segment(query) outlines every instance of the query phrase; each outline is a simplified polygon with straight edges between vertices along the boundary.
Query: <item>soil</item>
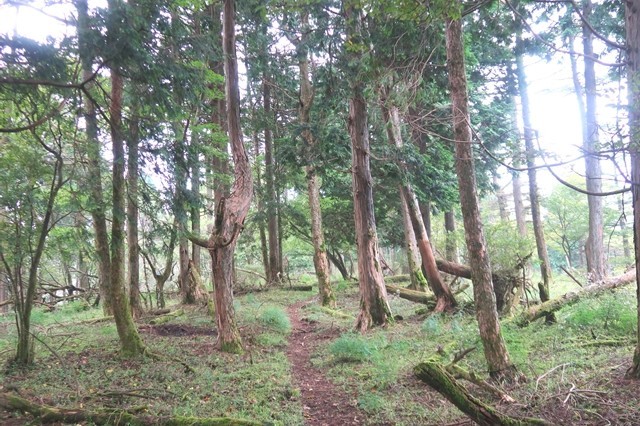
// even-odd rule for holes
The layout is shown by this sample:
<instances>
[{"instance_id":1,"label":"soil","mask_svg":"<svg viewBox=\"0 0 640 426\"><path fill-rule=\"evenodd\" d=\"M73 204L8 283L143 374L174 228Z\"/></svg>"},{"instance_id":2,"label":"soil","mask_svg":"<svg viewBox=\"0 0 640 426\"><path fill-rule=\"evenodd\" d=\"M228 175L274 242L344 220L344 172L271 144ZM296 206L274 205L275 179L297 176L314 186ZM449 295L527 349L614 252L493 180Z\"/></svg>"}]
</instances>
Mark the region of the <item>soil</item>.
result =
<instances>
[{"instance_id":1,"label":"soil","mask_svg":"<svg viewBox=\"0 0 640 426\"><path fill-rule=\"evenodd\" d=\"M337 387L327 378L325 373L311 364L311 357L320 344L327 340L335 338L339 333L337 329L323 330L318 328L316 323L300 317L300 309L309 301L302 301L290 306L288 312L292 326L292 330L287 351L287 355L292 366L293 383L299 388L301 394L300 398L303 406L303 413L306 425L313 426L331 426L335 425L352 426L366 424L366 414L361 410L357 408L357 396L352 393L348 393Z\"/></svg>"}]
</instances>

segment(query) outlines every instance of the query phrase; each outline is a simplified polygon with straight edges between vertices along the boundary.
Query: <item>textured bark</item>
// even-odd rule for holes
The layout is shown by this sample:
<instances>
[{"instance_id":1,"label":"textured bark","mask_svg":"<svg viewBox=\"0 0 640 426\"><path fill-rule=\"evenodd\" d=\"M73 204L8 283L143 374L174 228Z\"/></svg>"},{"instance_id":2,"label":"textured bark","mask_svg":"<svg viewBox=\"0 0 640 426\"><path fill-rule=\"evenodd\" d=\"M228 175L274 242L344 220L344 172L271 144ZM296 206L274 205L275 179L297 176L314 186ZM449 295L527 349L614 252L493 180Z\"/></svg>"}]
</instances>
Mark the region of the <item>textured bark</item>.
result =
<instances>
[{"instance_id":1,"label":"textured bark","mask_svg":"<svg viewBox=\"0 0 640 426\"><path fill-rule=\"evenodd\" d=\"M272 113L271 104L271 86L265 71L263 75L262 89L263 87L263 102L264 114L266 118L266 124L264 130L265 152L265 179L268 245L269 249L269 269L267 277L270 283L276 283L281 281L280 273L280 256L279 252L277 202L275 179L275 165L273 153L273 142L271 126L271 117Z\"/></svg>"},{"instance_id":2,"label":"textured bark","mask_svg":"<svg viewBox=\"0 0 640 426\"><path fill-rule=\"evenodd\" d=\"M358 253L358 272L361 301L355 328L363 332L376 325L384 325L392 318L387 296L379 256L379 249L373 203L372 182L370 166L370 151L367 118L367 107L363 92L364 85L356 70L352 70L348 125L351 140L352 162L352 181L356 240ZM347 22L347 40L358 46L362 43L361 34L362 17L358 2L354 0L344 0L343 5ZM351 48L350 62L358 63L362 54Z\"/></svg>"},{"instance_id":3,"label":"textured bark","mask_svg":"<svg viewBox=\"0 0 640 426\"><path fill-rule=\"evenodd\" d=\"M583 149L586 154L585 159L586 190L595 194L602 192L602 173L598 154L599 148L599 137L597 117L597 94L594 55L593 48L593 35L587 24L583 23L582 33L583 37L586 110L583 116L584 121L583 130ZM588 195L589 215L589 233L586 250L587 258L587 269L590 279L596 282L601 280L607 275L604 244L603 201L600 196ZM583 15L586 20L590 20L593 6L591 0L583 0Z\"/></svg>"},{"instance_id":4,"label":"textured bark","mask_svg":"<svg viewBox=\"0 0 640 426\"><path fill-rule=\"evenodd\" d=\"M208 249L211 257L214 291L215 312L218 330L217 346L223 351L238 353L242 351L242 341L236 324L233 303L233 258L238 236L242 229L251 201L253 189L251 167L244 147L240 119L240 102L238 82L238 73L235 40L235 0L225 0L223 12L223 41L225 84L225 92L227 103L227 124L234 165L234 180L229 196L221 199L216 208L215 224L208 242Z\"/></svg>"},{"instance_id":5,"label":"textured bark","mask_svg":"<svg viewBox=\"0 0 640 426\"><path fill-rule=\"evenodd\" d=\"M522 109L522 117L524 128L524 133L526 160L528 169L529 185L529 194L533 227L536 243L537 252L540 263L540 269L542 278L542 282L538 284L540 297L542 302L549 300L549 289L551 277L551 270L545 238L539 202L537 179L537 171L535 168L535 161L536 151L534 145L534 132L532 126L530 115L530 107L528 95L528 87L524 70L522 38L519 31L516 37L516 58L518 86ZM547 321L551 322L555 321L554 317L551 315L547 317Z\"/></svg>"},{"instance_id":6,"label":"textured bark","mask_svg":"<svg viewBox=\"0 0 640 426\"><path fill-rule=\"evenodd\" d=\"M138 219L139 213L138 202L138 170L139 150L138 145L139 139L138 118L133 116L127 144L128 151L127 164L127 225L128 267L129 297L132 314L136 319L142 315L143 311L140 294L140 270L138 236ZM137 108L134 108L134 114L138 113Z\"/></svg>"},{"instance_id":7,"label":"textured bark","mask_svg":"<svg viewBox=\"0 0 640 426\"><path fill-rule=\"evenodd\" d=\"M111 280L111 259L109 251L109 240L102 184L101 161L101 144L98 138L98 124L96 112L96 106L92 99L84 93L83 102L83 116L86 128L87 183L89 187L89 210L91 214L95 236L95 244L98 261L99 290L104 314L111 315L112 311L108 291L108 287ZM78 34L79 54L81 58L84 81L88 80L93 74L92 65L93 61L92 50L90 44L91 31L88 13L87 0L78 0L76 4L78 15ZM89 92L93 87L93 82L89 82L84 88Z\"/></svg>"},{"instance_id":8,"label":"textured bark","mask_svg":"<svg viewBox=\"0 0 640 426\"><path fill-rule=\"evenodd\" d=\"M447 210L444 215L444 221L446 236L445 246L446 260L453 262L459 262L456 234L455 235L456 230L455 213L451 210Z\"/></svg>"},{"instance_id":9,"label":"textured bark","mask_svg":"<svg viewBox=\"0 0 640 426\"><path fill-rule=\"evenodd\" d=\"M314 92L309 75L309 64L307 48L309 29L307 12L302 12L301 19L301 38L300 43L297 47L298 52L300 76L299 109L299 118L302 129L302 135L308 151L307 159L308 163L305 167L308 191L309 206L311 222L312 242L314 249L314 266L318 283L321 306L335 307L335 297L332 290L330 278L329 263L327 258L322 221L322 214L320 204L320 186L313 159L313 155L317 145L315 138L310 129L310 112L314 97Z\"/></svg>"},{"instance_id":10,"label":"textured bark","mask_svg":"<svg viewBox=\"0 0 640 426\"><path fill-rule=\"evenodd\" d=\"M112 205L113 211L111 235L111 277L108 294L110 298L117 330L121 346L122 356L129 357L142 355L145 349L132 317L130 304L125 289L125 168L125 158L122 128L122 104L124 88L124 80L117 67L111 67L111 101L109 109L110 115L110 128L113 160L112 171Z\"/></svg>"},{"instance_id":11,"label":"textured bark","mask_svg":"<svg viewBox=\"0 0 640 426\"><path fill-rule=\"evenodd\" d=\"M405 243L405 247L407 255L408 272L410 279L410 284L409 288L415 290L425 291L427 287L427 282L421 267L421 261L418 256L419 253L415 234L408 207L405 197L401 194L401 205Z\"/></svg>"},{"instance_id":12,"label":"textured bark","mask_svg":"<svg viewBox=\"0 0 640 426\"><path fill-rule=\"evenodd\" d=\"M201 219L200 215L201 207L200 182L201 169L200 162L196 149L192 149L189 160L189 164L191 172L191 195L192 202L190 215L191 217L191 230L194 235L201 235ZM201 265L201 247L196 244L192 244L191 260L191 264L194 269L200 273ZM200 141L194 140L194 144L198 145ZM195 138L198 136L194 135L192 136Z\"/></svg>"},{"instance_id":13,"label":"textured bark","mask_svg":"<svg viewBox=\"0 0 640 426\"><path fill-rule=\"evenodd\" d=\"M492 407L484 403L469 393L469 391L454 378L443 366L432 360L417 365L414 369L414 373L418 379L424 382L442 395L464 413L472 420L480 426L517 426L552 425L543 419L529 418L511 417L504 414Z\"/></svg>"},{"instance_id":14,"label":"textured bark","mask_svg":"<svg viewBox=\"0 0 640 426\"><path fill-rule=\"evenodd\" d=\"M453 19L446 22L446 39L447 61L453 113L453 127L455 146L456 168L467 248L469 253L469 261L472 272L472 279L478 326L490 375L494 377L513 378L516 373L510 358L502 336L497 312L490 265L483 228L480 218L470 124L468 106L467 82L465 71L462 27L460 19Z\"/></svg>"},{"instance_id":15,"label":"textured bark","mask_svg":"<svg viewBox=\"0 0 640 426\"><path fill-rule=\"evenodd\" d=\"M415 193L409 182L400 184L401 203L406 205L409 218L415 233L416 242L420 253L427 282L436 296L437 300L435 311L440 312L451 310L456 306L456 301L450 289L442 279L436 265L435 258ZM397 148L402 148L403 144L398 107L390 105L388 99L390 90L386 88L381 88L381 101L383 117L386 125L389 142ZM408 166L400 161L398 166L406 172Z\"/></svg>"},{"instance_id":16,"label":"textured bark","mask_svg":"<svg viewBox=\"0 0 640 426\"><path fill-rule=\"evenodd\" d=\"M640 0L626 0L625 6L627 49L627 58L628 64L627 68L628 88L629 121L630 137L632 197L634 216L634 240L636 279L637 314L640 321ZM633 363L627 373L628 377L640 379L640 327L637 327L637 343L633 358Z\"/></svg>"}]
</instances>

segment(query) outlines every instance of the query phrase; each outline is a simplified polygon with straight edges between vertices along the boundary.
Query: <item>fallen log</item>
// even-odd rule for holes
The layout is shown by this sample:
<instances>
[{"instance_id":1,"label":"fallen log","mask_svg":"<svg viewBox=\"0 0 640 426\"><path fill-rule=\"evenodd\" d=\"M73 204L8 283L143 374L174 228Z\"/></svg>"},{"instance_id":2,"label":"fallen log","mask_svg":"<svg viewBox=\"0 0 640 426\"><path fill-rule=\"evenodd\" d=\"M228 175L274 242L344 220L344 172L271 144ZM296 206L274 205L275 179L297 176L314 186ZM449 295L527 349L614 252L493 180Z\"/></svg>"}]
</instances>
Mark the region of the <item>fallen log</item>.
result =
<instances>
[{"instance_id":1,"label":"fallen log","mask_svg":"<svg viewBox=\"0 0 640 426\"><path fill-rule=\"evenodd\" d=\"M436 300L434 293L425 293L427 292L413 290L402 287L389 284L386 284L387 294L394 294L401 298L414 302L418 303L434 305Z\"/></svg>"},{"instance_id":2,"label":"fallen log","mask_svg":"<svg viewBox=\"0 0 640 426\"><path fill-rule=\"evenodd\" d=\"M202 418L175 416L160 416L162 417L140 415L127 410L113 409L102 409L94 411L89 411L82 409L76 409L58 408L34 403L26 399L6 393L0 393L0 407L10 411L16 411L30 414L37 418L40 424L63 423L70 423L74 424L88 422L92 424L122 426L128 425L135 426L148 426L152 425L171 426L252 426L264 425L260 422L224 417Z\"/></svg>"},{"instance_id":3,"label":"fallen log","mask_svg":"<svg viewBox=\"0 0 640 426\"><path fill-rule=\"evenodd\" d=\"M414 302L419 303L430 305L434 305L436 301L435 295L431 292L427 293L422 291L411 290L404 287L397 286L390 284L386 284L387 294L394 294L401 298ZM468 288L468 284L466 285L462 285L456 289L457 290L453 293L457 295Z\"/></svg>"},{"instance_id":4,"label":"fallen log","mask_svg":"<svg viewBox=\"0 0 640 426\"><path fill-rule=\"evenodd\" d=\"M464 413L472 420L481 426L535 426L539 425L546 426L552 424L542 419L522 417L512 417L502 413L496 409L488 405L471 395L468 390L455 379L444 367L434 360L430 360L419 364L414 368L414 373L418 379L424 382L442 395Z\"/></svg>"},{"instance_id":5,"label":"fallen log","mask_svg":"<svg viewBox=\"0 0 640 426\"><path fill-rule=\"evenodd\" d=\"M534 306L523 312L517 319L515 323L522 327L538 319L546 316L563 308L574 304L588 296L593 296L631 283L635 281L636 274L635 269L631 270L619 276L594 284L584 287L580 290L575 292L570 292L558 298Z\"/></svg>"},{"instance_id":6,"label":"fallen log","mask_svg":"<svg viewBox=\"0 0 640 426\"><path fill-rule=\"evenodd\" d=\"M400 274L402 275L397 275L387 276L384 278L386 283L394 283L409 282L411 277L407 274Z\"/></svg>"},{"instance_id":7,"label":"fallen log","mask_svg":"<svg viewBox=\"0 0 640 426\"><path fill-rule=\"evenodd\" d=\"M149 323L153 325L157 325L166 323L180 316L184 315L184 313L185 313L183 309L179 309L174 311L163 315L158 316L150 320Z\"/></svg>"},{"instance_id":8,"label":"fallen log","mask_svg":"<svg viewBox=\"0 0 640 426\"><path fill-rule=\"evenodd\" d=\"M313 287L312 285L299 285L295 286L283 287L284 290L293 291L310 291L314 288Z\"/></svg>"}]
</instances>

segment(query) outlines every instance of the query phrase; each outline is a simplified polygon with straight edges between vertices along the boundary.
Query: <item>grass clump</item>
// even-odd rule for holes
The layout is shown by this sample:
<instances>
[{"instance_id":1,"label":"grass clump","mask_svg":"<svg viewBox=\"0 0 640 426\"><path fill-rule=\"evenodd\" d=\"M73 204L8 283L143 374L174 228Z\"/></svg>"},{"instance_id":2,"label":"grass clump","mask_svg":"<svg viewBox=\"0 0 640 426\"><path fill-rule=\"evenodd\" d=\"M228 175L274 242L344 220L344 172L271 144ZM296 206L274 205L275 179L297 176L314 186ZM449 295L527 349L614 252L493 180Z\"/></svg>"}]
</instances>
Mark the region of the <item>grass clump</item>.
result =
<instances>
[{"instance_id":1,"label":"grass clump","mask_svg":"<svg viewBox=\"0 0 640 426\"><path fill-rule=\"evenodd\" d=\"M362 336L352 333L344 334L330 345L329 350L337 362L363 362L369 360L373 356L376 349L366 340Z\"/></svg>"},{"instance_id":2,"label":"grass clump","mask_svg":"<svg viewBox=\"0 0 640 426\"><path fill-rule=\"evenodd\" d=\"M291 331L291 324L288 315L282 308L274 306L269 306L260 313L257 319L259 323L273 331L275 331L284 334L289 334Z\"/></svg>"}]
</instances>

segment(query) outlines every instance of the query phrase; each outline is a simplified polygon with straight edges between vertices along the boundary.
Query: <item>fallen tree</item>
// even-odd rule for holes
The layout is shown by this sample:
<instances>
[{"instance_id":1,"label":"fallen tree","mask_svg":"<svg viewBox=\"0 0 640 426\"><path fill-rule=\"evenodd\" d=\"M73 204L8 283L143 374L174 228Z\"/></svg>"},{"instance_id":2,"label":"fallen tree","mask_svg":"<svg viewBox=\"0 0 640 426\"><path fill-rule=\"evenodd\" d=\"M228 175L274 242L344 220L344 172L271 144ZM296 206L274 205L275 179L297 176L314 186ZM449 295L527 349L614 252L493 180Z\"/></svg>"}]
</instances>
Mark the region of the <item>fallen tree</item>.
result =
<instances>
[{"instance_id":1,"label":"fallen tree","mask_svg":"<svg viewBox=\"0 0 640 426\"><path fill-rule=\"evenodd\" d=\"M141 410L102 409L94 411L79 409L58 408L35 403L23 398L7 393L0 393L0 406L6 410L27 413L37 418L40 424L62 423L70 423L91 422L91 424L121 426L127 425L136 426L149 426L153 425L170 426L258 426L264 424L259 422L226 417L202 418L175 416L157 416L141 415L136 412Z\"/></svg>"},{"instance_id":2,"label":"fallen tree","mask_svg":"<svg viewBox=\"0 0 640 426\"><path fill-rule=\"evenodd\" d=\"M529 426L540 425L547 426L552 424L542 419L522 417L512 417L502 413L496 409L488 405L471 395L467 389L462 385L440 364L434 360L430 360L419 364L414 368L414 373L418 379L424 382L442 395L464 413L472 420L481 426Z\"/></svg>"},{"instance_id":3,"label":"fallen tree","mask_svg":"<svg viewBox=\"0 0 640 426\"><path fill-rule=\"evenodd\" d=\"M568 293L558 298L533 306L524 312L517 318L516 323L520 326L525 326L538 319L546 316L563 308L574 304L586 297L595 295L635 282L635 269L631 269L622 275L597 283L584 287L578 291Z\"/></svg>"},{"instance_id":4,"label":"fallen tree","mask_svg":"<svg viewBox=\"0 0 640 426\"><path fill-rule=\"evenodd\" d=\"M511 271L492 272L492 278L498 312L505 313L509 311L518 301L520 292L518 290L523 288L525 284L523 276L521 272L524 264L529 257L521 260ZM472 275L471 270L469 266L451 262L437 258L436 263L439 270L448 274L467 279L471 279Z\"/></svg>"},{"instance_id":5,"label":"fallen tree","mask_svg":"<svg viewBox=\"0 0 640 426\"><path fill-rule=\"evenodd\" d=\"M421 291L412 290L404 287L397 286L390 284L386 284L387 293L390 294L396 295L401 298L414 302L429 305L435 305L436 301L436 298L434 294L430 292L428 293ZM457 288L454 293L456 295L468 288L468 284L466 285L462 285Z\"/></svg>"}]
</instances>

